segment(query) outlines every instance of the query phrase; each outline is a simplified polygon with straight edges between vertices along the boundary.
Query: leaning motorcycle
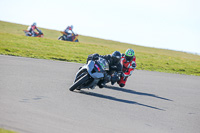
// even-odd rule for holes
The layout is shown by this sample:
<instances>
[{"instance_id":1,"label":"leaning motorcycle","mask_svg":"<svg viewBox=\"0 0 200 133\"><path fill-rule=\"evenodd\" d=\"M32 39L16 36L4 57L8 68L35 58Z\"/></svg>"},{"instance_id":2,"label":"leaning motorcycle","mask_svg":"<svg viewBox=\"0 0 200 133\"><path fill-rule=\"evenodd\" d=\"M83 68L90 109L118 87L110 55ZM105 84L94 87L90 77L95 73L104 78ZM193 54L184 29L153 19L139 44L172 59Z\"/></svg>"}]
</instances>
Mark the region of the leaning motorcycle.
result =
<instances>
[{"instance_id":1,"label":"leaning motorcycle","mask_svg":"<svg viewBox=\"0 0 200 133\"><path fill-rule=\"evenodd\" d=\"M44 35L40 29L39 32L35 32L36 36L33 37L43 37ZM32 36L31 32L30 32L27 30L23 30L26 36Z\"/></svg>"},{"instance_id":2,"label":"leaning motorcycle","mask_svg":"<svg viewBox=\"0 0 200 133\"><path fill-rule=\"evenodd\" d=\"M75 79L72 85L70 86L69 90L71 91L85 89L94 89L98 84L99 83L106 77L107 73L109 70L109 65L107 61L103 58L99 57L98 60L89 60L87 64L80 68L78 72L76 74Z\"/></svg>"},{"instance_id":3,"label":"leaning motorcycle","mask_svg":"<svg viewBox=\"0 0 200 133\"><path fill-rule=\"evenodd\" d=\"M75 42L79 42L78 38L78 34L76 34L72 32L72 36L68 38L68 36L67 38L68 34L64 32L61 31L61 32L63 35L59 37L58 36L58 40L70 41Z\"/></svg>"}]
</instances>

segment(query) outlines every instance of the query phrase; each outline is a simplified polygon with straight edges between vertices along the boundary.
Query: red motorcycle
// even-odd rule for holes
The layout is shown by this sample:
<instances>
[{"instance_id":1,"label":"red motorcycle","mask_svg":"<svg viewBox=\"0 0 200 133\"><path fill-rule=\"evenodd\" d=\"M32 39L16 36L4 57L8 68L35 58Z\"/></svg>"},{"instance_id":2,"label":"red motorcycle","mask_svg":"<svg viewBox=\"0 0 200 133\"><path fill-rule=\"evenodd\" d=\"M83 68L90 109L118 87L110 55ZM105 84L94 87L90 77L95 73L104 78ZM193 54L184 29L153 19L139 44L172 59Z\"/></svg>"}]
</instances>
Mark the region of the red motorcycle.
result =
<instances>
[{"instance_id":1,"label":"red motorcycle","mask_svg":"<svg viewBox=\"0 0 200 133\"><path fill-rule=\"evenodd\" d=\"M36 35L33 37L43 37L44 35L40 29L39 32L35 32ZM27 30L23 30L26 36L32 36L32 33Z\"/></svg>"},{"instance_id":2,"label":"red motorcycle","mask_svg":"<svg viewBox=\"0 0 200 133\"><path fill-rule=\"evenodd\" d=\"M75 42L79 42L78 38L78 34L76 34L72 32L72 36L68 38L68 36L67 38L68 34L64 32L61 31L62 34L64 34L57 39L59 40L70 41Z\"/></svg>"}]
</instances>

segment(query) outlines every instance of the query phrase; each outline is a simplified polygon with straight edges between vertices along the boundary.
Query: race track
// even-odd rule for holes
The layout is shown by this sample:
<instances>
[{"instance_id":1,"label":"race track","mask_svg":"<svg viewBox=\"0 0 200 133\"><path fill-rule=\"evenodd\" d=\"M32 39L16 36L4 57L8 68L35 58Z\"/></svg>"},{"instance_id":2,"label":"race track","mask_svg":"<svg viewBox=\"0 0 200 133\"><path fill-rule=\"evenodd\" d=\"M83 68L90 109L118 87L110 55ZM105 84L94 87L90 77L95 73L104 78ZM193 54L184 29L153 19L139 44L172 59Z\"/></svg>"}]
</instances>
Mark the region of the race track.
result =
<instances>
[{"instance_id":1,"label":"race track","mask_svg":"<svg viewBox=\"0 0 200 133\"><path fill-rule=\"evenodd\" d=\"M135 70L133 74L128 80L127 84L123 89L116 85L112 87L109 83L107 88L101 89L97 87L93 90L85 90L72 92L68 90L74 79L75 73L82 64L48 60L28 58L0 55L0 128L10 129L22 133L200 133L200 76L193 76L155 72Z\"/></svg>"}]
</instances>

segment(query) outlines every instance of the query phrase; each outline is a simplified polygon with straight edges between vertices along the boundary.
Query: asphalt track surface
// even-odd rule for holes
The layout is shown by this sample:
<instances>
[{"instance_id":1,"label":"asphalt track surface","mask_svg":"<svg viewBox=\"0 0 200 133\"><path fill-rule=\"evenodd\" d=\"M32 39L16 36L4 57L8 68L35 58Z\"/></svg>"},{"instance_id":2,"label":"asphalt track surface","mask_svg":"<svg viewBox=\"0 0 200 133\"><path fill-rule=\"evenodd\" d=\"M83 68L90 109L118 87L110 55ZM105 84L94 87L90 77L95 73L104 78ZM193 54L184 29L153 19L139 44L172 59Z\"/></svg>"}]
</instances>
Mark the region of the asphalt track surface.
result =
<instances>
[{"instance_id":1,"label":"asphalt track surface","mask_svg":"<svg viewBox=\"0 0 200 133\"><path fill-rule=\"evenodd\" d=\"M74 79L75 73L82 64L48 60L8 56L0 55L0 128L8 129L16 131L20 133L200 133L200 76L193 76L155 72L135 70L132 76L128 79L127 84L123 89L116 85L112 87L109 83L107 88L101 89L97 87L93 90L85 90L72 92L68 90Z\"/></svg>"}]
</instances>

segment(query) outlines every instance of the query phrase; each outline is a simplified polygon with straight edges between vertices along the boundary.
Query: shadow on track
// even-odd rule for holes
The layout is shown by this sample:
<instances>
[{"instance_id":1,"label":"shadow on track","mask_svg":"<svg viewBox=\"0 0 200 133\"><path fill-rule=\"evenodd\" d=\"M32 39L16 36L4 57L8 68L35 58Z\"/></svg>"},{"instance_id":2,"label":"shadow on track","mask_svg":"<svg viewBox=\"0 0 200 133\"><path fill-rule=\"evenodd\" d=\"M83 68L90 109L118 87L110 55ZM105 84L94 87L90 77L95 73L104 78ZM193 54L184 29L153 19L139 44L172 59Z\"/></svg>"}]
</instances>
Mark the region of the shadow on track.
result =
<instances>
[{"instance_id":1,"label":"shadow on track","mask_svg":"<svg viewBox=\"0 0 200 133\"><path fill-rule=\"evenodd\" d=\"M117 87L113 86L105 86L105 88L114 90L124 92L133 94L140 95L148 96L157 98L169 101L173 101L173 100L161 97L157 96L156 95L147 93L139 92L132 90L124 88Z\"/></svg>"},{"instance_id":2,"label":"shadow on track","mask_svg":"<svg viewBox=\"0 0 200 133\"><path fill-rule=\"evenodd\" d=\"M91 92L80 90L81 91L77 91L77 93L83 94L96 97L101 98L102 98L115 101L129 104L133 104L142 106L150 108L159 110L164 111L166 110L155 107L143 104L133 101L121 99L114 97L105 95L92 92ZM74 92L76 92L75 90Z\"/></svg>"}]
</instances>

